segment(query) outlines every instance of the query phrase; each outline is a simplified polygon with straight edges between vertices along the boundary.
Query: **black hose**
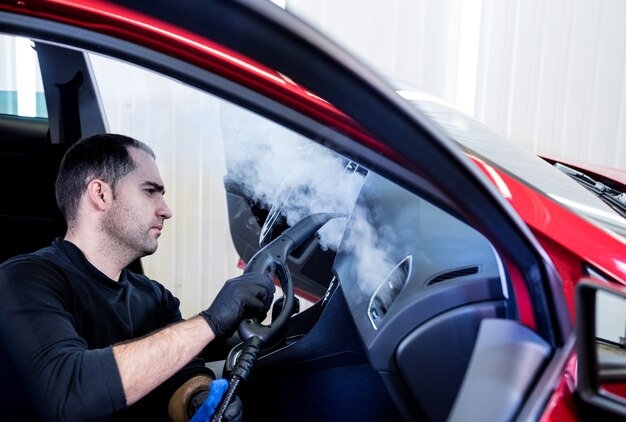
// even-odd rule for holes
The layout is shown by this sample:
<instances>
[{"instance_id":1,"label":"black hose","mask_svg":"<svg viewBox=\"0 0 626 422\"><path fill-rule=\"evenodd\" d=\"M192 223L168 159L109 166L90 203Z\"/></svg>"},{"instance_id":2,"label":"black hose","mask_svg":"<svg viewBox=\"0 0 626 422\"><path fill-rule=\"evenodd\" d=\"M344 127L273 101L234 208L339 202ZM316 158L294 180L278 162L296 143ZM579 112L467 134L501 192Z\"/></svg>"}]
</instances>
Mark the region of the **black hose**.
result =
<instances>
[{"instance_id":1,"label":"black hose","mask_svg":"<svg viewBox=\"0 0 626 422\"><path fill-rule=\"evenodd\" d=\"M246 341L242 350L237 359L230 378L229 387L223 397L218 408L211 419L211 422L221 422L226 409L232 402L242 381L246 381L257 358L261 345L261 341L259 337L253 336Z\"/></svg>"},{"instance_id":2,"label":"black hose","mask_svg":"<svg viewBox=\"0 0 626 422\"><path fill-rule=\"evenodd\" d=\"M264 326L254 320L243 320L238 329L241 338L245 340L243 349L237 358L229 382L229 386L211 420L217 422L221 421L228 405L232 402L240 384L248 379L252 368L256 360L262 344L271 344L280 334L295 311L295 301L293 288L286 264L286 258L292 251L308 239L327 222L333 218L346 217L346 214L330 213L319 213L305 217L255 254L246 267L245 272L266 272L271 268L275 268L274 272L278 277L285 292L284 308L273 322L273 326Z\"/></svg>"}]
</instances>

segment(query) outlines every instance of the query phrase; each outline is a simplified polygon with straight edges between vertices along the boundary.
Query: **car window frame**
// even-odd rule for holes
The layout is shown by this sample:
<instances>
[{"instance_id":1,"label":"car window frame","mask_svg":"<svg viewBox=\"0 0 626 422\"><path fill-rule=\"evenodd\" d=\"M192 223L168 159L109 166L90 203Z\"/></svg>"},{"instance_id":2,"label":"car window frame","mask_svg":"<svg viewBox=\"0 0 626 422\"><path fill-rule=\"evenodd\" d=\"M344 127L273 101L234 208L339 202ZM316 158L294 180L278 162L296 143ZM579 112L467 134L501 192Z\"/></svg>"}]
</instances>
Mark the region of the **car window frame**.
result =
<instances>
[{"instance_id":1,"label":"car window frame","mask_svg":"<svg viewBox=\"0 0 626 422\"><path fill-rule=\"evenodd\" d=\"M265 4L240 4L215 2L200 17L188 14L194 5L176 5L175 12L150 3L134 5L137 13L175 23L186 17L193 16L193 22L183 24L199 34L258 60L258 54L266 52L277 70L297 75L297 80L314 89L345 113L351 116L391 147L397 156L404 156L409 161L399 162L383 155L381 151L346 137L306 116L209 71L166 54L103 34L29 16L1 14L0 21L4 27L37 39L49 39L78 48L96 51L149 68L248 108L353 158L380 174L460 217L481 231L520 271L529 289L538 322L538 332L553 346L561 345L571 333L572 327L555 268L543 250L519 217L487 181L438 130L380 80L308 27L294 27L294 21ZM300 48L307 58L319 57L322 73L327 66L330 73L337 76L337 80L325 87L306 77L302 64L312 60L284 58L284 47L289 51ZM214 21L222 13L234 15L251 31L243 37L230 22ZM352 89L360 95L356 98L341 98L340 93ZM371 108L381 112L379 121L369 121ZM449 173L449 180L439 177L442 167ZM423 151L412 150L418 139ZM433 162L425 162L423 156L436 157ZM263 37L249 37L254 32L263 33ZM369 108L358 108L364 100ZM316 43L328 48L322 51ZM468 192L463 196L458 196L459 191ZM321 138L310 134L325 134ZM287 30L292 36L284 38ZM331 90L341 88L337 94Z\"/></svg>"}]
</instances>

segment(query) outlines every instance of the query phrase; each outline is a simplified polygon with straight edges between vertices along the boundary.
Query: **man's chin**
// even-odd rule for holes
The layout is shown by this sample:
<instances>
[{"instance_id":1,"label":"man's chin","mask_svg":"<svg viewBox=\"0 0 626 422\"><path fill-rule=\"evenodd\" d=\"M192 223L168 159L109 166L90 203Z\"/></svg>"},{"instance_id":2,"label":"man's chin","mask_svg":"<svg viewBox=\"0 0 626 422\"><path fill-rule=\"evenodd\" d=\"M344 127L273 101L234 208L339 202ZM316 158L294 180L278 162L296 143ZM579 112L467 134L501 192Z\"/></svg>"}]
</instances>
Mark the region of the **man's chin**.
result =
<instances>
[{"instance_id":1,"label":"man's chin","mask_svg":"<svg viewBox=\"0 0 626 422\"><path fill-rule=\"evenodd\" d=\"M148 256L153 254L157 251L158 245L155 245L154 247L144 250L144 256Z\"/></svg>"},{"instance_id":2,"label":"man's chin","mask_svg":"<svg viewBox=\"0 0 626 422\"><path fill-rule=\"evenodd\" d=\"M142 257L151 255L155 253L157 251L158 247L158 243L156 239L154 241L149 244L145 245L142 251Z\"/></svg>"}]
</instances>

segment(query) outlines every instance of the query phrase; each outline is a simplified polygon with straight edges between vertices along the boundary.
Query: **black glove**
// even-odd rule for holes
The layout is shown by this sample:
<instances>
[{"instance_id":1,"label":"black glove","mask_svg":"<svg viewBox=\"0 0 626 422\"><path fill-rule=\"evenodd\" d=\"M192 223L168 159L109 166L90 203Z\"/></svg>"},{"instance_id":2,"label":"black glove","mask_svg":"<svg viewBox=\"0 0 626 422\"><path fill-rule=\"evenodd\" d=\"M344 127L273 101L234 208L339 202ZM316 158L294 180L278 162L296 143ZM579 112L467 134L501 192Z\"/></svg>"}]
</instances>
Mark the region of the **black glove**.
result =
<instances>
[{"instance_id":1,"label":"black glove","mask_svg":"<svg viewBox=\"0 0 626 422\"><path fill-rule=\"evenodd\" d=\"M272 302L275 286L267 275L256 273L248 273L241 276L228 280L220 291L211 305L208 309L200 313L204 318L218 338L228 338L234 333L241 321L247 318L259 317L267 313Z\"/></svg>"},{"instance_id":2,"label":"black glove","mask_svg":"<svg viewBox=\"0 0 626 422\"><path fill-rule=\"evenodd\" d=\"M223 416L223 420L229 422L242 422L242 402L236 394L232 402L228 406L225 411ZM190 420L193 416L200 408L206 400L209 395L209 390L205 390L199 392L192 396L188 406L188 417Z\"/></svg>"}]
</instances>

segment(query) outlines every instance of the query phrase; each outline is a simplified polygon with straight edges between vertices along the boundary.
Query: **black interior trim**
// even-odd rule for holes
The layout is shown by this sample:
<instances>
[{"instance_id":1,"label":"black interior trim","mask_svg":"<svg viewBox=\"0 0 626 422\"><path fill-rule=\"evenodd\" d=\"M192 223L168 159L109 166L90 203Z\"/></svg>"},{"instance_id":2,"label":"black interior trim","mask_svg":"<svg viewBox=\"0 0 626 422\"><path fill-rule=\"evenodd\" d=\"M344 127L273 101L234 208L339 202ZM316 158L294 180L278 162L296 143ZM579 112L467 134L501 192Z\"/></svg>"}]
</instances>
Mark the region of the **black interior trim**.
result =
<instances>
[{"instance_id":1,"label":"black interior trim","mask_svg":"<svg viewBox=\"0 0 626 422\"><path fill-rule=\"evenodd\" d=\"M297 339L282 347L260 357L254 368L253 375L240 393L244 407L244 415L262 415L261 419L276 421L369 420L401 420L402 417L384 385L381 377L369 364L351 318L341 289L335 289L326 306L322 307L320 303L293 317L290 323L290 335ZM304 332L296 333L298 325ZM312 318L307 315L314 314Z\"/></svg>"},{"instance_id":2,"label":"black interior trim","mask_svg":"<svg viewBox=\"0 0 626 422\"><path fill-rule=\"evenodd\" d=\"M53 144L62 144L71 145L82 137L107 131L101 103L84 52L41 42L36 42L35 47L40 65L50 123L50 139Z\"/></svg>"}]
</instances>

